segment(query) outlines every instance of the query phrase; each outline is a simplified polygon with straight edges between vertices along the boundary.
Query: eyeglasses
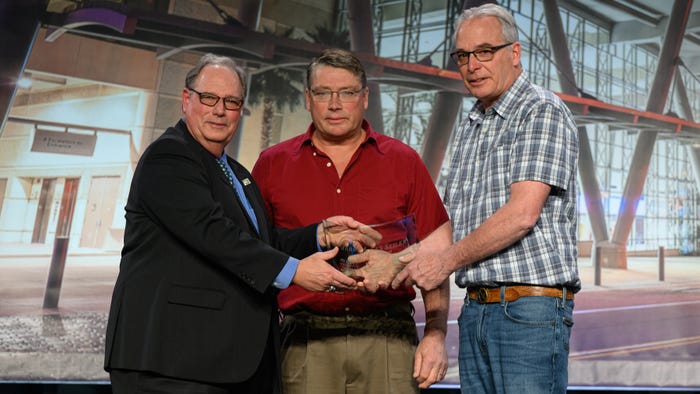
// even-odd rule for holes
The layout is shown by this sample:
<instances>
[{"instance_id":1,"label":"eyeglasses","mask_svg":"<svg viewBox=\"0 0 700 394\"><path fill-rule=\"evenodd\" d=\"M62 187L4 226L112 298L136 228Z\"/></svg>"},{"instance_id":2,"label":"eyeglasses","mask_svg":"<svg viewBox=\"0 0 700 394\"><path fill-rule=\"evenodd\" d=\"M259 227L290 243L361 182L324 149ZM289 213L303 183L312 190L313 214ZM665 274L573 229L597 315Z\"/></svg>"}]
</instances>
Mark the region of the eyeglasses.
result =
<instances>
[{"instance_id":1,"label":"eyeglasses","mask_svg":"<svg viewBox=\"0 0 700 394\"><path fill-rule=\"evenodd\" d=\"M313 100L319 102L327 102L331 100L334 93L337 93L340 102L348 103L355 102L361 95L364 90L364 87L356 90L346 89L335 90L325 89L310 89L310 94Z\"/></svg>"},{"instance_id":2,"label":"eyeglasses","mask_svg":"<svg viewBox=\"0 0 700 394\"><path fill-rule=\"evenodd\" d=\"M512 42L501 45L492 47L486 47L478 49L474 51L467 51L459 50L451 53L450 56L455 63L459 66L462 66L468 64L470 55L474 55L477 61L482 62L487 62L493 60L496 51L506 47L513 44Z\"/></svg>"},{"instance_id":3,"label":"eyeglasses","mask_svg":"<svg viewBox=\"0 0 700 394\"><path fill-rule=\"evenodd\" d=\"M200 103L206 106L213 107L217 104L222 97L209 93L200 92L192 88L188 87L186 88L198 94ZM231 111L235 111L240 110L244 103L243 99L238 98L234 97L223 97L224 109Z\"/></svg>"}]
</instances>

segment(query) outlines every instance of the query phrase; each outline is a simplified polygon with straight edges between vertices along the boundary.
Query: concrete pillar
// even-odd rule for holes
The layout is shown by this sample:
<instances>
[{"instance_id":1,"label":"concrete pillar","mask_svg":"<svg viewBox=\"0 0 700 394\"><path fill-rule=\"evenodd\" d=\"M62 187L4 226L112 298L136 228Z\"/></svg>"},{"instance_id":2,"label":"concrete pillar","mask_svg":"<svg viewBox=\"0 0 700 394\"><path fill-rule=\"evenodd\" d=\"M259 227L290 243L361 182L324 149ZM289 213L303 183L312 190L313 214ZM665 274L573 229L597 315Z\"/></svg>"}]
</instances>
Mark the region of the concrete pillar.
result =
<instances>
[{"instance_id":1,"label":"concrete pillar","mask_svg":"<svg viewBox=\"0 0 700 394\"><path fill-rule=\"evenodd\" d=\"M243 25L252 30L257 30L260 20L262 8L262 0L242 0L237 14L237 20L243 24Z\"/></svg>"},{"instance_id":2,"label":"concrete pillar","mask_svg":"<svg viewBox=\"0 0 700 394\"><path fill-rule=\"evenodd\" d=\"M447 148L449 144L449 140L457 118L461 109L464 96L453 92L441 91L437 92L433 108L424 137L423 145L421 151L422 158L433 180L437 181ZM473 0L465 0L462 5L462 10L479 6L488 3L494 3L493 1ZM450 62L446 68L450 70L457 71L457 67L454 63ZM450 22L455 24L456 20Z\"/></svg>"},{"instance_id":3,"label":"concrete pillar","mask_svg":"<svg viewBox=\"0 0 700 394\"><path fill-rule=\"evenodd\" d=\"M690 104L686 88L682 78L677 74L675 78L675 83L674 83L676 94L680 108L681 113L680 116L684 119L695 122L692 108Z\"/></svg>"},{"instance_id":4,"label":"concrete pillar","mask_svg":"<svg viewBox=\"0 0 700 394\"><path fill-rule=\"evenodd\" d=\"M374 41L374 31L372 21L372 8L370 0L347 0L348 18L348 22L351 46L351 50L355 52L376 56ZM381 91L378 83L368 81L367 85L369 89L369 102L365 117L369 122L374 130L384 134L384 126L381 101ZM373 74L373 70L367 68L368 77Z\"/></svg>"},{"instance_id":5,"label":"concrete pillar","mask_svg":"<svg viewBox=\"0 0 700 394\"><path fill-rule=\"evenodd\" d=\"M600 262L599 262L594 259L593 263L595 267L599 263L600 267L611 268L626 269L627 253L625 244L616 243L611 241L606 240L604 241L594 243L593 249L598 252L595 256L600 258ZM624 261L624 265L619 264Z\"/></svg>"},{"instance_id":6,"label":"concrete pillar","mask_svg":"<svg viewBox=\"0 0 700 394\"><path fill-rule=\"evenodd\" d=\"M435 101L425 134L421 154L423 160L430 174L433 181L437 181L455 122L462 107L463 95L452 92L441 91L436 94Z\"/></svg>"},{"instance_id":7,"label":"concrete pillar","mask_svg":"<svg viewBox=\"0 0 700 394\"><path fill-rule=\"evenodd\" d=\"M579 175L584 193L584 197L592 228L594 242L597 243L608 240L608 234L599 184L595 172L595 162L593 158L592 151L585 126L578 127L579 147ZM579 96L581 91L577 87L566 39L553 39L566 37L556 0L543 0L543 4L549 33L557 67L562 93Z\"/></svg>"},{"instance_id":8,"label":"concrete pillar","mask_svg":"<svg viewBox=\"0 0 700 394\"><path fill-rule=\"evenodd\" d=\"M693 174L696 182L696 188L700 193L700 147L696 147L692 145L687 145L685 149L690 161L692 165Z\"/></svg>"},{"instance_id":9,"label":"concrete pillar","mask_svg":"<svg viewBox=\"0 0 700 394\"><path fill-rule=\"evenodd\" d=\"M662 49L659 58L659 62L651 89L649 93L649 99L646 110L650 112L663 113L666 101L673 78L686 26L691 13L692 1L682 0L675 0L670 16ZM626 244L629 237L635 216L637 205L641 196L658 132L644 131L639 133L623 194L623 198L614 232L612 238L612 244L620 247ZM611 261L611 267L627 268L626 255L617 253L618 261Z\"/></svg>"},{"instance_id":10,"label":"concrete pillar","mask_svg":"<svg viewBox=\"0 0 700 394\"><path fill-rule=\"evenodd\" d=\"M686 88L682 78L678 75L675 76L675 89L680 109L680 116L684 119L695 122L692 108L690 104ZM691 145L685 145L686 154L687 154L692 165L692 169L696 184L696 190L700 193L700 145L696 144Z\"/></svg>"},{"instance_id":11,"label":"concrete pillar","mask_svg":"<svg viewBox=\"0 0 700 394\"><path fill-rule=\"evenodd\" d=\"M543 0L543 7L551 43L559 77L562 93L579 96L579 89L576 83L566 38L566 34L563 25L556 0Z\"/></svg>"}]
</instances>

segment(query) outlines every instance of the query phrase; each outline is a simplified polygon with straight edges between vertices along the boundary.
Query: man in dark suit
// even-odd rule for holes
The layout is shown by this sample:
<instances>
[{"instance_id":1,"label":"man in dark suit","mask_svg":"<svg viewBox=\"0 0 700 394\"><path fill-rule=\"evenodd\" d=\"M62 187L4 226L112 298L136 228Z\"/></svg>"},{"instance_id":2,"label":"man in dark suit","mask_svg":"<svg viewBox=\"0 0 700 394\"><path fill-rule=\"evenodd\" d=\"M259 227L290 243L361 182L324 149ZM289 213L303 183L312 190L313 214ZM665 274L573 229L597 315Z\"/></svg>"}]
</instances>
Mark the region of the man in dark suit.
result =
<instances>
[{"instance_id":1,"label":"man in dark suit","mask_svg":"<svg viewBox=\"0 0 700 394\"><path fill-rule=\"evenodd\" d=\"M109 371L114 393L280 393L278 352L279 342L276 290L293 283L314 291L331 291L355 288L356 282L326 263L338 250L314 253L321 247L336 245L349 236L373 246L372 230L347 217L334 217L324 223L293 230L279 230L271 227L258 188L245 168L225 154L224 147L232 138L240 119L245 89L243 72L231 59L208 54L188 73L182 95L183 118L149 146L142 156L134 173L126 208L126 225L120 272L114 289L106 337L105 369ZM324 224L331 222L338 224L332 228Z\"/></svg>"}]
</instances>

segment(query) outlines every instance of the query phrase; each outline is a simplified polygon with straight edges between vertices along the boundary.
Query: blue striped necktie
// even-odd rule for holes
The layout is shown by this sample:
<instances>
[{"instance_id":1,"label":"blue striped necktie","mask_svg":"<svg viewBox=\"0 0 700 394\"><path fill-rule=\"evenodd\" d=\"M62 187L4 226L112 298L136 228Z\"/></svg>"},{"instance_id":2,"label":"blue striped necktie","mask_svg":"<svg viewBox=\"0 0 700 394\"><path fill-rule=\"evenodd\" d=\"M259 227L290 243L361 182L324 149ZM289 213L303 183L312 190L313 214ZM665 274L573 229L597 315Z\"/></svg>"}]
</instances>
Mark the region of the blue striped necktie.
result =
<instances>
[{"instance_id":1,"label":"blue striped necktie","mask_svg":"<svg viewBox=\"0 0 700 394\"><path fill-rule=\"evenodd\" d=\"M236 192L255 228L259 233L259 230L256 216L252 207L244 192L243 187L238 179L234 177L227 163L221 158L216 158L217 163L226 176L229 182L233 187Z\"/></svg>"}]
</instances>

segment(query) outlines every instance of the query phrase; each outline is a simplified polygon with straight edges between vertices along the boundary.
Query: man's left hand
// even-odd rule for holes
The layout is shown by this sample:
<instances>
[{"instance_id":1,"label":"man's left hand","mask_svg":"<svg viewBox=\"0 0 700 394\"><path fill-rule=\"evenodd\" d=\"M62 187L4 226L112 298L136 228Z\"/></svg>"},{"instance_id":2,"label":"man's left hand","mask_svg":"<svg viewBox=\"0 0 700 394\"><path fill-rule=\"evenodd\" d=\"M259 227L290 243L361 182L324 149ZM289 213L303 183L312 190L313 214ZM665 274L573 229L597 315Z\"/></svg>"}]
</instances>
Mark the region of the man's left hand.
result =
<instances>
[{"instance_id":1,"label":"man's left hand","mask_svg":"<svg viewBox=\"0 0 700 394\"><path fill-rule=\"evenodd\" d=\"M418 387L422 389L427 389L433 384L445 378L448 366L447 354L445 348L445 336L444 332L434 331L428 331L419 343L415 352L413 376L419 384Z\"/></svg>"}]
</instances>

